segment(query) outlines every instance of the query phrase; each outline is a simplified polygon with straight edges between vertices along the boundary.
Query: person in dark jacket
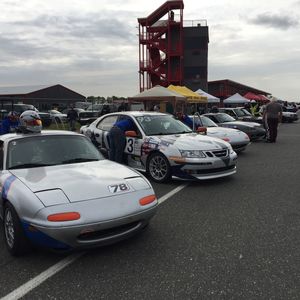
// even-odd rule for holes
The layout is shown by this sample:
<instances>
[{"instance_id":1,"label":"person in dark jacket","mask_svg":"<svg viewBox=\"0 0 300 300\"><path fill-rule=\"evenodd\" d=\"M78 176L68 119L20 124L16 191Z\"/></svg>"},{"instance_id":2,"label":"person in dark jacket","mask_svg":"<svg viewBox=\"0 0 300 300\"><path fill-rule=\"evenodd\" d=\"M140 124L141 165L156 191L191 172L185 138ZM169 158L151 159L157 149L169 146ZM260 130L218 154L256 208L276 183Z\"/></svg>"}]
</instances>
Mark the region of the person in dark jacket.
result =
<instances>
[{"instance_id":1,"label":"person in dark jacket","mask_svg":"<svg viewBox=\"0 0 300 300\"><path fill-rule=\"evenodd\" d=\"M108 135L109 139L110 150L109 151L109 159L116 162L121 163L123 163L123 159L124 151L126 144L126 139L125 132L130 130L134 130L135 128L134 122L129 118L128 118L116 122L110 130Z\"/></svg>"},{"instance_id":2,"label":"person in dark jacket","mask_svg":"<svg viewBox=\"0 0 300 300\"><path fill-rule=\"evenodd\" d=\"M76 111L73 106L72 106L70 110L68 111L67 116L69 122L69 126L71 131L75 131L76 127L76 123L78 116Z\"/></svg>"},{"instance_id":3,"label":"person in dark jacket","mask_svg":"<svg viewBox=\"0 0 300 300\"><path fill-rule=\"evenodd\" d=\"M283 121L282 120L282 107L276 100L272 100L271 102L266 105L263 115L263 119L265 123L265 120L268 128L267 133L267 142L272 143L276 143L278 124Z\"/></svg>"},{"instance_id":4,"label":"person in dark jacket","mask_svg":"<svg viewBox=\"0 0 300 300\"><path fill-rule=\"evenodd\" d=\"M219 111L218 107L216 106L212 106L211 111L209 112L214 113L218 113Z\"/></svg>"}]
</instances>

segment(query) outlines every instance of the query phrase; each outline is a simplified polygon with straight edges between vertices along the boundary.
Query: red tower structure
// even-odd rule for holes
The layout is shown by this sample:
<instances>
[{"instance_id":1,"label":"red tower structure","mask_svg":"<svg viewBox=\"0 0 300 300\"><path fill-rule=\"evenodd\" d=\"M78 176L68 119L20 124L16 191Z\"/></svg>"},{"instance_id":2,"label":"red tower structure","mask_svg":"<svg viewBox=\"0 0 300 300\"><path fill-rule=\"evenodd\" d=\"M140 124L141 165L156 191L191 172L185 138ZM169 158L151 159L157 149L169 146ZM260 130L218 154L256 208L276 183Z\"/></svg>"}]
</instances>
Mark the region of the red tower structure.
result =
<instances>
[{"instance_id":1,"label":"red tower structure","mask_svg":"<svg viewBox=\"0 0 300 300\"><path fill-rule=\"evenodd\" d=\"M171 0L166 2L147 17L138 19L139 27L139 74L140 90L141 92L156 85L167 86L171 84L176 85L182 85L183 79L183 12L184 4L182 0Z\"/></svg>"}]
</instances>

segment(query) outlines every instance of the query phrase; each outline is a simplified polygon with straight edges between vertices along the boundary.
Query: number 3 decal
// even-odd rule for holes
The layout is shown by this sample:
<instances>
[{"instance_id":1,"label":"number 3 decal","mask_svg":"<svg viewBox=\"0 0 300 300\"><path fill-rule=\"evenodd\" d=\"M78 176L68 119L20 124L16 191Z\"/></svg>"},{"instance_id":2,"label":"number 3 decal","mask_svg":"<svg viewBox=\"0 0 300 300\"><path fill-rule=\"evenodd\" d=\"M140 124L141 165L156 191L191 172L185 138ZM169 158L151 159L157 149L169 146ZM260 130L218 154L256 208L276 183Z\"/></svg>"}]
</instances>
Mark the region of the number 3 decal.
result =
<instances>
[{"instance_id":1,"label":"number 3 decal","mask_svg":"<svg viewBox=\"0 0 300 300\"><path fill-rule=\"evenodd\" d=\"M133 139L128 139L127 142L127 151L130 153L134 152L133 151L133 141L134 143Z\"/></svg>"}]
</instances>

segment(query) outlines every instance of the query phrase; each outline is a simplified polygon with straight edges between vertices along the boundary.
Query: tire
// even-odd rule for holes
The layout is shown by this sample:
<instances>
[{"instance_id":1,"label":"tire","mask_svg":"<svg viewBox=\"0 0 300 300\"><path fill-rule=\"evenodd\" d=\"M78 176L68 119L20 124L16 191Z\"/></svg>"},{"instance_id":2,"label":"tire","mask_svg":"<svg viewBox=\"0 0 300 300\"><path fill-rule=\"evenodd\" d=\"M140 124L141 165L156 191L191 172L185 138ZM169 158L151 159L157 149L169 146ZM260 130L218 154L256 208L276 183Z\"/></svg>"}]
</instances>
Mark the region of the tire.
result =
<instances>
[{"instance_id":1,"label":"tire","mask_svg":"<svg viewBox=\"0 0 300 300\"><path fill-rule=\"evenodd\" d=\"M158 182L160 183L169 181L171 177L171 170L169 162L167 158L162 154L158 152L157 152L150 155L147 161L147 172L153 181Z\"/></svg>"},{"instance_id":2,"label":"tire","mask_svg":"<svg viewBox=\"0 0 300 300\"><path fill-rule=\"evenodd\" d=\"M28 252L30 248L30 243L25 234L24 230L22 226L19 218L14 208L11 203L7 202L4 207L4 216L3 220L4 236L6 246L11 255L16 256L20 256Z\"/></svg>"},{"instance_id":3,"label":"tire","mask_svg":"<svg viewBox=\"0 0 300 300\"><path fill-rule=\"evenodd\" d=\"M60 118L56 117L55 116L55 120L57 123L61 123L61 122Z\"/></svg>"}]
</instances>

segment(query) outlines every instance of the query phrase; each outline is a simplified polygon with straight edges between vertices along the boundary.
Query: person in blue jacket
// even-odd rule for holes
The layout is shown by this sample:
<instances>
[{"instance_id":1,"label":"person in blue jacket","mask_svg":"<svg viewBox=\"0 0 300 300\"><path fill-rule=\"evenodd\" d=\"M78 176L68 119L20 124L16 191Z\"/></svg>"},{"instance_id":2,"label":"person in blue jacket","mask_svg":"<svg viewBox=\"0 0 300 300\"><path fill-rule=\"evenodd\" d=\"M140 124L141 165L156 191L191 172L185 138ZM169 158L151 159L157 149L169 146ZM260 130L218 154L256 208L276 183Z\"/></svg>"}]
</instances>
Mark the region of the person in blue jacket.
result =
<instances>
[{"instance_id":1,"label":"person in blue jacket","mask_svg":"<svg viewBox=\"0 0 300 300\"><path fill-rule=\"evenodd\" d=\"M184 114L181 112L177 112L177 115L176 116L178 120L179 120L192 129L193 129L193 121L188 115Z\"/></svg>"},{"instance_id":2,"label":"person in blue jacket","mask_svg":"<svg viewBox=\"0 0 300 300\"><path fill-rule=\"evenodd\" d=\"M1 124L1 134L5 134L13 132L16 132L16 130L19 126L20 125L19 121L19 117L17 113L13 111L12 111L8 113L7 117L4 118Z\"/></svg>"},{"instance_id":3,"label":"person in blue jacket","mask_svg":"<svg viewBox=\"0 0 300 300\"><path fill-rule=\"evenodd\" d=\"M109 139L110 150L109 151L109 159L116 162L121 163L123 163L124 150L126 145L126 139L125 132L131 130L135 130L135 126L133 121L129 118L125 119L123 119L116 122L110 130L108 135Z\"/></svg>"}]
</instances>

